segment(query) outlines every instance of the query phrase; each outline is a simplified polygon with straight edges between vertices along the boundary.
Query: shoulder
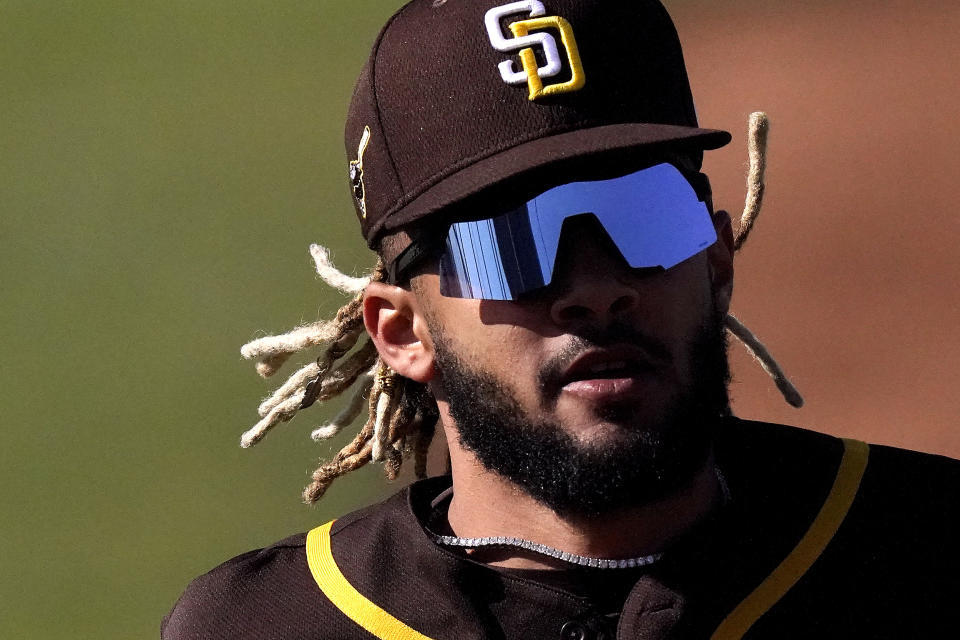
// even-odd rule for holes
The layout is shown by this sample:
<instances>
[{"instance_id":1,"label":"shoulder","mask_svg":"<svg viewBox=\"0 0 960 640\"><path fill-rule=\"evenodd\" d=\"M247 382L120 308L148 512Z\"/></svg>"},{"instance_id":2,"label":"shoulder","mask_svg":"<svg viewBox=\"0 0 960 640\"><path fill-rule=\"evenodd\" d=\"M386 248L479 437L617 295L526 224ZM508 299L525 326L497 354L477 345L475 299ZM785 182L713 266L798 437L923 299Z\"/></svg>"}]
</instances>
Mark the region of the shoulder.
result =
<instances>
[{"instance_id":1,"label":"shoulder","mask_svg":"<svg viewBox=\"0 0 960 640\"><path fill-rule=\"evenodd\" d=\"M874 537L891 539L890 547L914 546L919 554L942 553L952 549L960 532L960 461L942 456L879 445L871 445L866 469L857 499L851 512L862 517L865 527L872 528ZM942 567L946 563L929 558Z\"/></svg>"},{"instance_id":2,"label":"shoulder","mask_svg":"<svg viewBox=\"0 0 960 640\"><path fill-rule=\"evenodd\" d=\"M960 490L960 460L938 455L878 444L868 444L865 449L865 463L862 492L882 492L888 499L899 496L910 499L921 497L934 502L953 505ZM820 466L829 469L839 463L844 452L855 440L844 439L811 430L768 423L735 420L729 432L739 450L752 452L777 461L777 465L789 462L805 465L808 469Z\"/></svg>"},{"instance_id":3,"label":"shoulder","mask_svg":"<svg viewBox=\"0 0 960 640\"><path fill-rule=\"evenodd\" d=\"M813 431L765 423L730 420L719 437L718 466L729 476L733 500L731 504L745 526L738 530L750 543L751 552L760 556L766 548L771 558L790 558L796 567L797 557L809 560L800 580L785 599L788 611L835 611L837 618L866 621L885 611L888 637L916 637L919 622L940 621L955 600L959 589L960 559L953 551L960 533L960 461L932 454L838 438Z\"/></svg>"},{"instance_id":4,"label":"shoulder","mask_svg":"<svg viewBox=\"0 0 960 640\"><path fill-rule=\"evenodd\" d=\"M723 437L732 476L739 479L742 491L749 496L772 497L768 502L758 502L768 511L776 511L778 505L789 505L781 510L786 514L802 512L801 521L811 521L827 504L838 505L829 497L846 488L851 500L844 509L842 523L834 544L873 558L899 558L920 565L957 568L953 560L936 560L936 555L948 553L960 531L960 461L942 456L882 445L859 443L808 430L767 423L732 420Z\"/></svg>"},{"instance_id":5,"label":"shoulder","mask_svg":"<svg viewBox=\"0 0 960 640\"><path fill-rule=\"evenodd\" d=\"M223 563L191 582L161 625L161 637L165 640L202 640L229 637L233 640L257 639L261 640L300 637L345 640L366 636L325 597L315 581L308 562L306 544L307 534L302 533L287 538L267 547L242 554ZM352 563L362 560L366 553L368 532L383 529L406 510L408 490L404 489L384 502L345 515L337 519L330 534L335 550Z\"/></svg>"},{"instance_id":6,"label":"shoulder","mask_svg":"<svg viewBox=\"0 0 960 640\"><path fill-rule=\"evenodd\" d=\"M938 492L947 488L957 489L960 484L960 460L939 455L882 445L870 445L870 463L876 470L899 475L910 474L907 478L901 477L900 487L912 491Z\"/></svg>"},{"instance_id":7,"label":"shoulder","mask_svg":"<svg viewBox=\"0 0 960 640\"><path fill-rule=\"evenodd\" d=\"M829 466L831 460L843 452L846 442L856 442L809 429L778 424L729 418L724 423L720 438L724 448L735 451L737 457L744 458L775 460L779 462L799 461L809 465L812 460ZM867 472L871 474L909 473L926 482L954 485L960 484L960 460L938 455L878 444L868 444L868 459ZM922 484L911 487L915 489L924 488Z\"/></svg>"},{"instance_id":8,"label":"shoulder","mask_svg":"<svg viewBox=\"0 0 960 640\"><path fill-rule=\"evenodd\" d=\"M299 534L285 539L265 548L251 551L230 559L191 582L161 625L161 636L166 640L179 640L222 637L272 637L262 634L264 619L270 620L275 612L282 612L298 605L303 606L305 597L309 590L309 573L305 557L305 534Z\"/></svg>"}]
</instances>

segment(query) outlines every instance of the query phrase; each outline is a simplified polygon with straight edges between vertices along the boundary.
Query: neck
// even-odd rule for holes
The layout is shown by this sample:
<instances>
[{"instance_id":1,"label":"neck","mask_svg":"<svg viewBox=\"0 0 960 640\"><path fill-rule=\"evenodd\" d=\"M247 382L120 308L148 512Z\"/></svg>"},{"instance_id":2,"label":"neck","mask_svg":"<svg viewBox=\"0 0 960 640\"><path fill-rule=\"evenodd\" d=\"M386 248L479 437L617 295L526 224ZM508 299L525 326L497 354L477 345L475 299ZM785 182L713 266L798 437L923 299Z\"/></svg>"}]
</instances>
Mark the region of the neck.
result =
<instances>
[{"instance_id":1,"label":"neck","mask_svg":"<svg viewBox=\"0 0 960 640\"><path fill-rule=\"evenodd\" d=\"M463 449L455 437L448 434L454 490L448 513L449 532L460 537L506 536L538 542L563 551L584 556L613 559L627 558L658 553L708 515L722 499L712 456L686 486L654 503L631 507L597 517L563 516L535 500L508 481L483 467L470 452ZM475 550L476 559L507 568L557 568L565 565L518 550Z\"/></svg>"}]
</instances>

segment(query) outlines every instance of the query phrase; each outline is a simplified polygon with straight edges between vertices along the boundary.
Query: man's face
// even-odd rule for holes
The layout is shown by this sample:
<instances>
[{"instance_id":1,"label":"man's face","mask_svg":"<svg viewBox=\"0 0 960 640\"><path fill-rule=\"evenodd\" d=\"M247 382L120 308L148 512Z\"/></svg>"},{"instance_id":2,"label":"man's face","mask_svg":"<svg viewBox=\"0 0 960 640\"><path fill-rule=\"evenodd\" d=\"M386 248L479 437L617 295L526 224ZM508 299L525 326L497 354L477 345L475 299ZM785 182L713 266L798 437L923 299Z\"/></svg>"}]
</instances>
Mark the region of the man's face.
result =
<instances>
[{"instance_id":1,"label":"man's face","mask_svg":"<svg viewBox=\"0 0 960 640\"><path fill-rule=\"evenodd\" d=\"M421 275L417 287L433 342L436 368L435 395L448 403L461 443L486 467L512 481L533 497L561 513L587 516L650 502L682 486L706 463L716 418L727 409L726 381L728 376L722 319L726 302L717 302L705 251L667 271L651 273L630 268L596 223L586 221L565 228L552 285L532 295L513 302L449 298L439 295L436 275Z\"/></svg>"}]
</instances>

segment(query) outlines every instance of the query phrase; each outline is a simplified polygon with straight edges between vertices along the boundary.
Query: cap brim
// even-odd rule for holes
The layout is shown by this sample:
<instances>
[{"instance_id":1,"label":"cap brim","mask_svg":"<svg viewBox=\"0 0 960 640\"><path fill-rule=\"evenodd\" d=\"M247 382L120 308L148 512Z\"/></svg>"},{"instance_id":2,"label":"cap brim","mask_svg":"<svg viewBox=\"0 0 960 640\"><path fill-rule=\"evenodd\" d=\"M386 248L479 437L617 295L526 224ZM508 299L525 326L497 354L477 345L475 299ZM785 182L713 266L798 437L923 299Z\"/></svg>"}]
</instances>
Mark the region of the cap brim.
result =
<instances>
[{"instance_id":1,"label":"cap brim","mask_svg":"<svg viewBox=\"0 0 960 640\"><path fill-rule=\"evenodd\" d=\"M646 157L663 152L691 153L720 148L730 142L732 136L726 131L660 124L626 123L581 129L538 138L495 153L443 177L409 202L385 217L384 230L392 230L424 218L454 204L467 200L532 172L591 157L624 156L624 152L635 152ZM370 237L378 235L383 231L377 229Z\"/></svg>"}]
</instances>

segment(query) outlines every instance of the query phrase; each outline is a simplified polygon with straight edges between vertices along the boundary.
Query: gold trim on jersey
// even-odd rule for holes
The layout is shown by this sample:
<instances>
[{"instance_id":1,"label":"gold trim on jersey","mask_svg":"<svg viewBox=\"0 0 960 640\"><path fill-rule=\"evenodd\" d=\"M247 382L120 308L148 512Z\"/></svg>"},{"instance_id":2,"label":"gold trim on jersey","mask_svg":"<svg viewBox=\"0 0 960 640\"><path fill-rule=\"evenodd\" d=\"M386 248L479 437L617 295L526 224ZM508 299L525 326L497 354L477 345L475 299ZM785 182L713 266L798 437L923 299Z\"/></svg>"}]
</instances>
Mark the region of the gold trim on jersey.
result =
<instances>
[{"instance_id":1,"label":"gold trim on jersey","mask_svg":"<svg viewBox=\"0 0 960 640\"><path fill-rule=\"evenodd\" d=\"M306 543L307 560L311 573L321 590L331 602L335 606L349 618L377 638L384 640L432 640L406 625L368 599L353 587L341 572L332 555L330 544L330 531L333 521L309 531Z\"/></svg>"},{"instance_id":2,"label":"gold trim on jersey","mask_svg":"<svg viewBox=\"0 0 960 640\"><path fill-rule=\"evenodd\" d=\"M773 607L801 578L821 555L843 522L857 494L868 463L869 445L860 441L843 439L844 451L834 483L822 507L806 533L793 550L763 582L727 616L711 637L711 640L732 640L742 638L757 620Z\"/></svg>"},{"instance_id":3,"label":"gold trim on jersey","mask_svg":"<svg viewBox=\"0 0 960 640\"><path fill-rule=\"evenodd\" d=\"M797 583L822 554L842 524L857 494L868 463L869 445L860 441L843 439L844 450L833 485L819 512L798 544L762 583L728 615L713 634L711 640L738 640ZM365 630L381 640L432 640L399 620L368 599L353 587L339 569L333 557L330 544L331 521L309 532L306 541L306 551L309 568L318 586L334 606Z\"/></svg>"}]
</instances>

